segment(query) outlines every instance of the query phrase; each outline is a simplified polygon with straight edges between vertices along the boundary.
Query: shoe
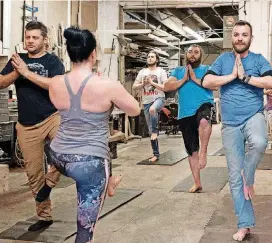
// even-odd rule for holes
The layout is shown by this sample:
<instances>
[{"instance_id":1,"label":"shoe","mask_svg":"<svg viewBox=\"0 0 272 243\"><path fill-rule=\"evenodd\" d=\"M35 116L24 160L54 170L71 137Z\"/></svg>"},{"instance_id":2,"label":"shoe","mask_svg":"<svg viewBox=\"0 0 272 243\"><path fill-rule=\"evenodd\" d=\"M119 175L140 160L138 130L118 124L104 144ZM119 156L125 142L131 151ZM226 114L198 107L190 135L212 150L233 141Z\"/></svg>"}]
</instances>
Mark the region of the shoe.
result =
<instances>
[{"instance_id":1,"label":"shoe","mask_svg":"<svg viewBox=\"0 0 272 243\"><path fill-rule=\"evenodd\" d=\"M36 232L34 231L39 231L39 230L48 228L49 226L53 224L53 220L46 221L44 220L40 220L38 221L34 224L29 227L28 230L29 231Z\"/></svg>"}]
</instances>

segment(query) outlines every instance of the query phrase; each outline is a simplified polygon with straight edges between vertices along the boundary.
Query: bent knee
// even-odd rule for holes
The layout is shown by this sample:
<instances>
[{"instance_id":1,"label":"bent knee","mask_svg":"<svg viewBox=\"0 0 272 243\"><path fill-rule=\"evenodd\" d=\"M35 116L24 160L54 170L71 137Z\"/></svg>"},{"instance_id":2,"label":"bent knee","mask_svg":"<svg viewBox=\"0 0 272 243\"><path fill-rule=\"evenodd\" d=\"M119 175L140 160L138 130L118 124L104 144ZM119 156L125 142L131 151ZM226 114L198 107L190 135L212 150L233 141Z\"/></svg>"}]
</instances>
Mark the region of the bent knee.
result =
<instances>
[{"instance_id":1,"label":"bent knee","mask_svg":"<svg viewBox=\"0 0 272 243\"><path fill-rule=\"evenodd\" d=\"M259 138L257 139L252 140L254 141L249 142L249 148L253 149L259 152L264 152L267 146L267 139L263 138Z\"/></svg>"},{"instance_id":2,"label":"bent knee","mask_svg":"<svg viewBox=\"0 0 272 243\"><path fill-rule=\"evenodd\" d=\"M150 107L149 112L151 115L156 115L157 111L154 107Z\"/></svg>"},{"instance_id":3,"label":"bent knee","mask_svg":"<svg viewBox=\"0 0 272 243\"><path fill-rule=\"evenodd\" d=\"M199 126L203 127L210 126L210 125L209 121L204 118L202 118L199 123Z\"/></svg>"}]
</instances>

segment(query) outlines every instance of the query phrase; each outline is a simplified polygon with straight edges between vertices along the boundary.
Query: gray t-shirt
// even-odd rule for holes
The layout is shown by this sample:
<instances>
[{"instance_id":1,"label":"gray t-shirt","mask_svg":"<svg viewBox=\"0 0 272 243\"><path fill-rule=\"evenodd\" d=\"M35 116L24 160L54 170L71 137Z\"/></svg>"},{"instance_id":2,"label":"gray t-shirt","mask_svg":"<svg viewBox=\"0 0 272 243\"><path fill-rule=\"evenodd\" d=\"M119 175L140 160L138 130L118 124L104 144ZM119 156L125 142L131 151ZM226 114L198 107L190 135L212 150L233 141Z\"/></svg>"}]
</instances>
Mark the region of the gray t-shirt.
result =
<instances>
[{"instance_id":1,"label":"gray t-shirt","mask_svg":"<svg viewBox=\"0 0 272 243\"><path fill-rule=\"evenodd\" d=\"M135 83L142 83L146 78L150 77L153 81L154 83L163 84L167 79L167 75L166 71L161 68L162 67L157 67L156 70L150 70L147 68L142 69L138 74L136 79ZM143 104L148 104L155 101L158 98L164 98L165 96L164 92L160 90L148 83L142 88L142 100Z\"/></svg>"}]
</instances>

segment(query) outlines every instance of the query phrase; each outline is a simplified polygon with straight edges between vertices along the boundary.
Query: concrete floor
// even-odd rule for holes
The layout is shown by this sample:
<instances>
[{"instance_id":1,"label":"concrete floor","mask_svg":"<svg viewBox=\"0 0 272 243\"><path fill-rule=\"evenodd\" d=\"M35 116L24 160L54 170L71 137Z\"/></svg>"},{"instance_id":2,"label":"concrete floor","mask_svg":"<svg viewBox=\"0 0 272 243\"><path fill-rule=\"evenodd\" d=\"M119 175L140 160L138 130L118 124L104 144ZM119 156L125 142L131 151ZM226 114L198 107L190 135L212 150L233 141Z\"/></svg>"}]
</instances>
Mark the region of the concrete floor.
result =
<instances>
[{"instance_id":1,"label":"concrete floor","mask_svg":"<svg viewBox=\"0 0 272 243\"><path fill-rule=\"evenodd\" d=\"M113 174L123 174L123 179L119 188L130 189L136 189L144 191L142 195L121 207L100 220L97 225L95 235L95 243L198 243L203 235L207 224L220 203L223 196L229 193L228 183L220 193L207 193L193 194L181 192L171 192L171 189L183 179L191 174L187 158L173 166L154 166L136 165L136 163L150 156L151 152L150 143L149 139L135 140L130 141L126 144L118 144L118 158L112 162L121 165L113 169ZM35 208L31 193L26 187L20 186L28 181L22 169L11 170L10 179L10 192L0 196L0 232L10 227L19 221L25 220L35 215ZM258 170L256 176L256 195L272 195L272 171L262 171ZM75 192L75 184L64 188L55 188L52 193L52 198L53 206L65 205L65 202L76 197ZM184 148L181 135L171 136L162 135L160 138L160 149L162 153L171 149L179 147ZM220 131L220 125L214 125L211 139L209 144L208 153L212 153L222 147ZM225 156L208 156L208 167L226 167ZM65 243L74 243L74 236L65 241ZM17 241L0 240L1 243L21 242ZM237 222L233 222L233 231Z\"/></svg>"}]
</instances>

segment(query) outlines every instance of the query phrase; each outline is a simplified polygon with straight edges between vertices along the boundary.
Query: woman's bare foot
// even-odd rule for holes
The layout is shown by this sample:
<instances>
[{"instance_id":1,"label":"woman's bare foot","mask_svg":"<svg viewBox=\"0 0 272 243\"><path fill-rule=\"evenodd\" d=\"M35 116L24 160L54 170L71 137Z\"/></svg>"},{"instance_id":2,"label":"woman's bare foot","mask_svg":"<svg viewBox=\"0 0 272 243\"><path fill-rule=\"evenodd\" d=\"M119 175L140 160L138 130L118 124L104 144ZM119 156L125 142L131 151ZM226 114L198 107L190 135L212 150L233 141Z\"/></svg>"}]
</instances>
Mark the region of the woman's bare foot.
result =
<instances>
[{"instance_id":1,"label":"woman's bare foot","mask_svg":"<svg viewBox=\"0 0 272 243\"><path fill-rule=\"evenodd\" d=\"M246 200L251 200L253 198L254 194L254 187L252 186L247 186L246 183L245 178L243 172L240 174L242 174L243 182L243 187L244 195Z\"/></svg>"},{"instance_id":2,"label":"woman's bare foot","mask_svg":"<svg viewBox=\"0 0 272 243\"><path fill-rule=\"evenodd\" d=\"M202 169L206 167L207 163L207 154L205 153L200 153L199 156L199 169Z\"/></svg>"},{"instance_id":3,"label":"woman's bare foot","mask_svg":"<svg viewBox=\"0 0 272 243\"><path fill-rule=\"evenodd\" d=\"M122 180L122 176L121 175L119 176L111 176L109 180L108 189L108 196L111 197L115 195L116 189L118 185L121 181Z\"/></svg>"},{"instance_id":4,"label":"woman's bare foot","mask_svg":"<svg viewBox=\"0 0 272 243\"><path fill-rule=\"evenodd\" d=\"M242 228L240 229L239 229L237 233L233 235L233 239L236 241L243 241L246 235L250 234L250 229L248 228Z\"/></svg>"},{"instance_id":5,"label":"woman's bare foot","mask_svg":"<svg viewBox=\"0 0 272 243\"><path fill-rule=\"evenodd\" d=\"M153 157L149 159L149 162L156 163L154 162L158 161L159 158L157 156L153 156Z\"/></svg>"},{"instance_id":6,"label":"woman's bare foot","mask_svg":"<svg viewBox=\"0 0 272 243\"><path fill-rule=\"evenodd\" d=\"M193 185L189 190L190 193L197 193L201 192L203 188L202 187L201 185L197 186L198 185L194 184Z\"/></svg>"}]
</instances>

